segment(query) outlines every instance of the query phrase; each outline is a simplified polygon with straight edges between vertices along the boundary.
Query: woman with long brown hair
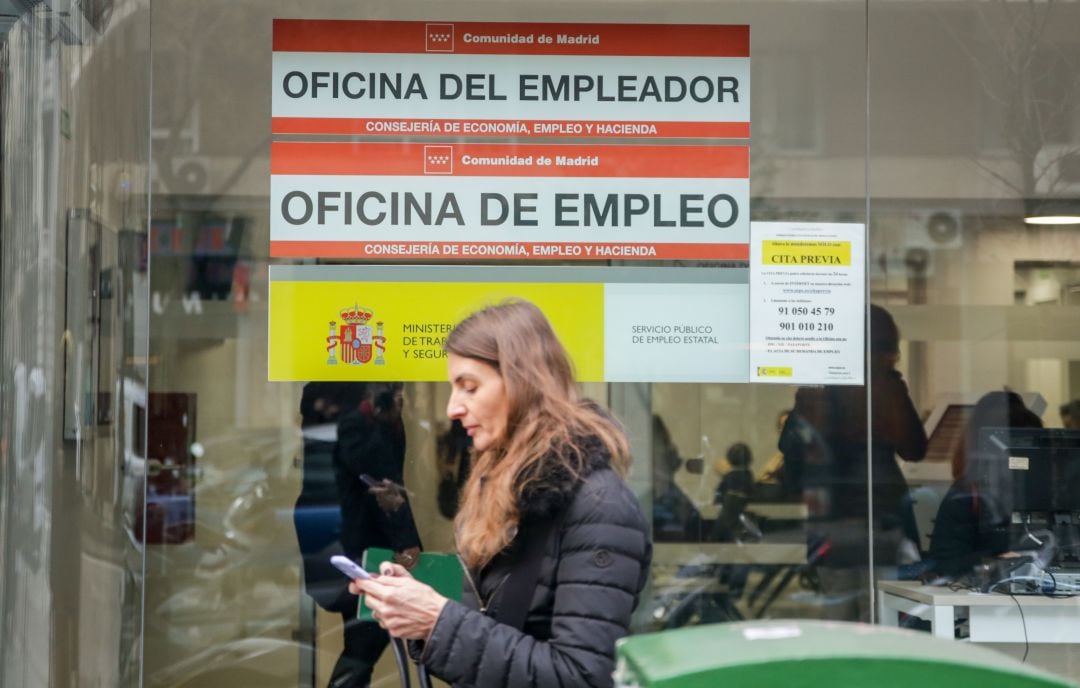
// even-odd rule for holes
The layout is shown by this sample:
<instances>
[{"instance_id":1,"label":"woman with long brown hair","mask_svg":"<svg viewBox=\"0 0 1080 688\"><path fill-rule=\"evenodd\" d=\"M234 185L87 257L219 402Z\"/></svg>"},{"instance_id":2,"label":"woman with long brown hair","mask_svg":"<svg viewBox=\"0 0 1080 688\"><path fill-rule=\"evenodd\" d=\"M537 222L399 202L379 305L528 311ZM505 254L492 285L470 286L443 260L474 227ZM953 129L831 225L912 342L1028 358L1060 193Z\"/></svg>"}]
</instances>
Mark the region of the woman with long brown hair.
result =
<instances>
[{"instance_id":1,"label":"woman with long brown hair","mask_svg":"<svg viewBox=\"0 0 1080 688\"><path fill-rule=\"evenodd\" d=\"M450 601L411 577L403 567L385 563L377 578L352 582L351 590L364 594L377 619L396 637L422 641L418 657L431 673L456 686L611 686L615 641L627 633L632 612L647 575L651 552L645 518L623 479L629 463L628 443L620 424L596 405L579 398L569 358L543 314L531 302L513 301L481 310L460 323L447 337L448 369L452 390L447 409L450 418L459 420L473 440L474 460L455 522L456 541L467 575L463 604Z\"/></svg>"}]
</instances>

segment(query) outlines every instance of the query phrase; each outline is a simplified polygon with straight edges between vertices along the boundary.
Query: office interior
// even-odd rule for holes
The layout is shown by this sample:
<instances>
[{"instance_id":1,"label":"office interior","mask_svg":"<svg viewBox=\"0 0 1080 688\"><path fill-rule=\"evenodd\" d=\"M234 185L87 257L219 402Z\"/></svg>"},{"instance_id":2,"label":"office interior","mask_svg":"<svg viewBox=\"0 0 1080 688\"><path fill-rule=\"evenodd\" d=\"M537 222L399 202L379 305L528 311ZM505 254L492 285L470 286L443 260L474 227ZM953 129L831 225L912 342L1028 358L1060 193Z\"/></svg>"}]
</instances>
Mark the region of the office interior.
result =
<instances>
[{"instance_id":1,"label":"office interior","mask_svg":"<svg viewBox=\"0 0 1080 688\"><path fill-rule=\"evenodd\" d=\"M867 225L867 296L891 315L899 332L897 371L928 440L924 460L900 465L911 523L886 529L871 513L873 436L848 475L866 506L843 518L843 534L823 548L819 525L834 526L819 492L752 498L725 517L718 493L733 445L744 445L757 478L777 461L778 443L800 390L790 385L681 383L587 383L583 390L622 419L634 449L630 484L653 520L656 551L652 578L635 617L636 632L738 619L811 618L882 622L877 582L921 577L941 504L957 481L954 462L978 402L988 394L1014 392L1044 432L997 436L1012 456L1059 466L1067 485L1076 475L1080 385L1080 4L1062 1L925 0L500 2L212 0L3 0L0 4L0 375L0 684L34 686L326 686L343 649L342 616L320 607L307 592L294 518L311 448L301 410L304 384L267 381L268 275L269 257L270 37L273 18L747 24L751 32L751 219L856 223ZM1006 606L995 613L1014 628L997 650L1080 680L1080 606L1074 597L1080 504L1054 501L1030 482L1004 488L1018 498L1004 548L1036 552L1035 585L1007 585L1009 606L1045 594L1047 566L1062 574L1052 604L1061 633L1038 633ZM453 551L447 492L461 466L445 454L447 384L405 383L401 413L407 448L403 475L418 532L428 551ZM865 428L876 412L872 390L847 390L861 414L835 418L836 425ZM395 685L396 669L388 649L375 666L373 685ZM986 566L953 584L978 586L1006 570ZM647 263L691 270L727 270L734 263ZM972 623L961 612L950 636L967 639ZM1046 532L1053 534L1053 552L1025 539ZM1061 224L1031 223L1052 213Z\"/></svg>"}]
</instances>

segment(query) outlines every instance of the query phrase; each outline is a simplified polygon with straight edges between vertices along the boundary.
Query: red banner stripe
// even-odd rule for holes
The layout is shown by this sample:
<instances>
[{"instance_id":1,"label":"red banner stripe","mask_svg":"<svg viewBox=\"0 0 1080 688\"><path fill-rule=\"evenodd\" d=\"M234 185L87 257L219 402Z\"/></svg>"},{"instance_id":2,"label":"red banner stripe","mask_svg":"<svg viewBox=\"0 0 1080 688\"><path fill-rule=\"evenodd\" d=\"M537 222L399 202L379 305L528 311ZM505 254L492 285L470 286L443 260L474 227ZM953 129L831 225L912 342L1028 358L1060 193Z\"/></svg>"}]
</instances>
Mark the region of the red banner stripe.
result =
<instances>
[{"instance_id":1,"label":"red banner stripe","mask_svg":"<svg viewBox=\"0 0 1080 688\"><path fill-rule=\"evenodd\" d=\"M461 261L488 260L718 260L749 261L749 244L675 243L646 243L624 244L589 242L422 242L396 241L392 242L366 241L345 242L339 241L271 241L270 256L276 258L376 258L382 260L406 260L429 259ZM521 247L521 251L506 254L500 253L499 248Z\"/></svg>"},{"instance_id":2,"label":"red banner stripe","mask_svg":"<svg viewBox=\"0 0 1080 688\"><path fill-rule=\"evenodd\" d=\"M515 135L532 137L675 138L720 138L741 139L750 137L750 122L695 122L653 121L637 122L518 120L355 118L289 117L273 117L272 132L276 134L356 135L379 136L439 136L506 137L513 134L501 129L501 125L525 124L529 133Z\"/></svg>"},{"instance_id":3,"label":"red banner stripe","mask_svg":"<svg viewBox=\"0 0 1080 688\"><path fill-rule=\"evenodd\" d=\"M749 178L749 148L745 145L721 146L635 146L511 144L334 143L276 142L271 144L271 175L363 175L508 177ZM502 164L490 160L515 156L521 160L532 158L531 164ZM585 162L580 165L559 164L559 157ZM540 164L540 158L551 160L547 165Z\"/></svg>"},{"instance_id":4,"label":"red banner stripe","mask_svg":"<svg viewBox=\"0 0 1080 688\"><path fill-rule=\"evenodd\" d=\"M329 52L467 54L508 55L686 56L705 57L749 57L749 25L669 24L610 24L433 22L275 19L273 29L273 51ZM497 43L469 41L467 37L514 36L533 36L533 43ZM599 36L597 43L558 43L558 36ZM553 37L551 43L539 42L540 35ZM444 37L452 25L452 45ZM429 43L429 28L433 38Z\"/></svg>"}]
</instances>

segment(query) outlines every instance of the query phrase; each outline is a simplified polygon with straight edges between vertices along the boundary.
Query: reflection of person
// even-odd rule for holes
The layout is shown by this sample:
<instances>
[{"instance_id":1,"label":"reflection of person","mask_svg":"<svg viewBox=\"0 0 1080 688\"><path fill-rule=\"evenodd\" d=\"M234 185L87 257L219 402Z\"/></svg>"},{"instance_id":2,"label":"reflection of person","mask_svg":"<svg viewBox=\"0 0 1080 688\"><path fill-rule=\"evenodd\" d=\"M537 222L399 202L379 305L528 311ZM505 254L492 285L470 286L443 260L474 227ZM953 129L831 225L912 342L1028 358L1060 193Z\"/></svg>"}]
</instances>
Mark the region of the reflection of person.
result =
<instances>
[{"instance_id":1,"label":"reflection of person","mask_svg":"<svg viewBox=\"0 0 1080 688\"><path fill-rule=\"evenodd\" d=\"M789 479L784 470L784 456L781 450L773 454L757 476L757 490L761 495L762 501L780 501L793 498L801 499L801 485L796 485L794 481ZM791 409L784 409L778 414L776 422L776 429L778 436L782 433Z\"/></svg>"},{"instance_id":2,"label":"reflection of person","mask_svg":"<svg viewBox=\"0 0 1080 688\"><path fill-rule=\"evenodd\" d=\"M1060 406L1059 411L1064 429L1080 429L1080 399L1075 399Z\"/></svg>"},{"instance_id":3,"label":"reflection of person","mask_svg":"<svg viewBox=\"0 0 1080 688\"><path fill-rule=\"evenodd\" d=\"M729 447L725 455L726 460L732 468L724 476L715 491L714 504L720 506L712 536L719 541L738 540L741 531L745 530L746 522L743 513L755 491L754 475L750 467L753 460L751 449L746 443L736 442ZM759 535L755 526L750 532ZM744 574L746 569L740 569Z\"/></svg>"},{"instance_id":4,"label":"reflection of person","mask_svg":"<svg viewBox=\"0 0 1080 688\"><path fill-rule=\"evenodd\" d=\"M868 517L874 529L874 562L876 566L896 566L903 538L904 508L908 487L895 457L908 461L922 461L927 450L927 436L898 370L900 332L890 314L879 306L871 305L869 323L870 355L868 366L870 389L858 386L801 387L777 445L784 454L784 473L800 487L810 515L812 535L829 541L829 554L820 563L831 571L820 578L827 593L856 593L852 599L857 609L849 613L869 619L866 565L870 559L866 534ZM837 606L833 612L847 615L849 611ZM867 411L868 395L871 417Z\"/></svg>"},{"instance_id":5,"label":"reflection of person","mask_svg":"<svg viewBox=\"0 0 1080 688\"><path fill-rule=\"evenodd\" d=\"M652 415L653 514L653 535L657 542L697 542L701 540L702 526L700 513L692 501L674 480L674 475L682 465L683 461L666 425L659 415Z\"/></svg>"},{"instance_id":6,"label":"reflection of person","mask_svg":"<svg viewBox=\"0 0 1080 688\"><path fill-rule=\"evenodd\" d=\"M798 390L795 404L778 444L784 453L785 470L799 473L811 507L812 515L824 520L872 518L877 528L884 532L900 527L902 505L907 494L907 485L896 459L897 454L906 461L920 461L926 454L927 437L900 373L894 368L899 359L899 331L889 312L872 304L870 315L870 433L867 427L867 389L856 386L805 387ZM866 459L869 451L873 474L871 489ZM871 493L874 512L870 514L869 504Z\"/></svg>"},{"instance_id":7,"label":"reflection of person","mask_svg":"<svg viewBox=\"0 0 1080 688\"><path fill-rule=\"evenodd\" d=\"M472 439L476 455L455 523L458 549L468 572L464 604L447 600L397 566L387 563L376 580L355 580L350 589L363 593L378 619L396 637L427 641L412 648L432 674L456 686L612 686L614 642L627 633L631 614L646 578L651 552L645 520L635 498L621 478L628 465L628 443L620 426L597 406L579 399L568 357L542 313L529 302L512 302L475 312L452 331L445 342L452 390L447 410L450 418L459 419Z\"/></svg>"},{"instance_id":8,"label":"reflection of person","mask_svg":"<svg viewBox=\"0 0 1080 688\"><path fill-rule=\"evenodd\" d=\"M449 429L439 436L436 443L436 453L438 464L439 481L437 495L437 502L440 513L448 519L453 519L457 513L460 495L470 471L470 464L471 441L460 421L455 419L451 423Z\"/></svg>"},{"instance_id":9,"label":"reflection of person","mask_svg":"<svg viewBox=\"0 0 1080 688\"><path fill-rule=\"evenodd\" d=\"M725 495L732 492L737 492L748 498L752 496L754 489L754 474L750 468L753 458L750 447L746 443L738 442L731 445L726 452L725 456L728 463L732 468L723 477L716 490L714 504L721 504Z\"/></svg>"},{"instance_id":10,"label":"reflection of person","mask_svg":"<svg viewBox=\"0 0 1080 688\"><path fill-rule=\"evenodd\" d=\"M334 455L337 443L337 423L342 410L357 407L366 391L364 384L336 382L311 382L304 385L300 405L303 446L303 477L302 488L295 505L294 520L303 561L305 591L319 605L329 611L339 612L353 603L339 572L330 565L329 556L340 553L341 515L340 504L334 473Z\"/></svg>"},{"instance_id":11,"label":"reflection of person","mask_svg":"<svg viewBox=\"0 0 1080 688\"><path fill-rule=\"evenodd\" d=\"M1009 532L1010 510L1002 506L1007 495L994 495L977 476L985 469L1001 468L1007 457L1000 454L984 454L979 445L980 430L987 428L1041 428L1042 423L1038 416L1029 410L1017 394L1007 391L996 391L984 395L976 404L969 419L962 445L953 458L954 482L940 504L933 526L929 556L931 570L946 576L959 576L968 573L984 558L1003 553L1009 548Z\"/></svg>"},{"instance_id":12,"label":"reflection of person","mask_svg":"<svg viewBox=\"0 0 1080 688\"><path fill-rule=\"evenodd\" d=\"M395 552L394 560L410 568L417 564L420 542L404 486L405 432L402 420L402 383L371 383L361 402L342 412L338 424L338 441L334 456L334 466L343 523L341 540L345 555L359 562L368 547L388 548ZM388 634L374 622L357 620L357 597L349 596L351 604L341 610L345 624L344 647L332 674L331 686L368 686L373 667L389 641Z\"/></svg>"}]
</instances>

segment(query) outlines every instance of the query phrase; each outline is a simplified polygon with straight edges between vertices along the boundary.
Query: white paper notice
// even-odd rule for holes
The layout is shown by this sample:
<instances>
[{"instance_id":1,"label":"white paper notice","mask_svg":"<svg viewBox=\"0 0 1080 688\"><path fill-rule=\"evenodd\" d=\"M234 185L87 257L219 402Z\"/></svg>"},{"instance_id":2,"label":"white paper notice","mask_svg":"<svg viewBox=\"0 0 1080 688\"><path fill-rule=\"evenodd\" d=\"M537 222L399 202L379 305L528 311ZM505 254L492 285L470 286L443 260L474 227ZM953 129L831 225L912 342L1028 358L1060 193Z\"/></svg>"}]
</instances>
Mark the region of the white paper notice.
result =
<instances>
[{"instance_id":1,"label":"white paper notice","mask_svg":"<svg viewBox=\"0 0 1080 688\"><path fill-rule=\"evenodd\" d=\"M839 384L860 385L864 383L865 268L864 263L865 228L863 224L801 223L766 223L751 223L750 282L750 381L755 382L789 384Z\"/></svg>"}]
</instances>

